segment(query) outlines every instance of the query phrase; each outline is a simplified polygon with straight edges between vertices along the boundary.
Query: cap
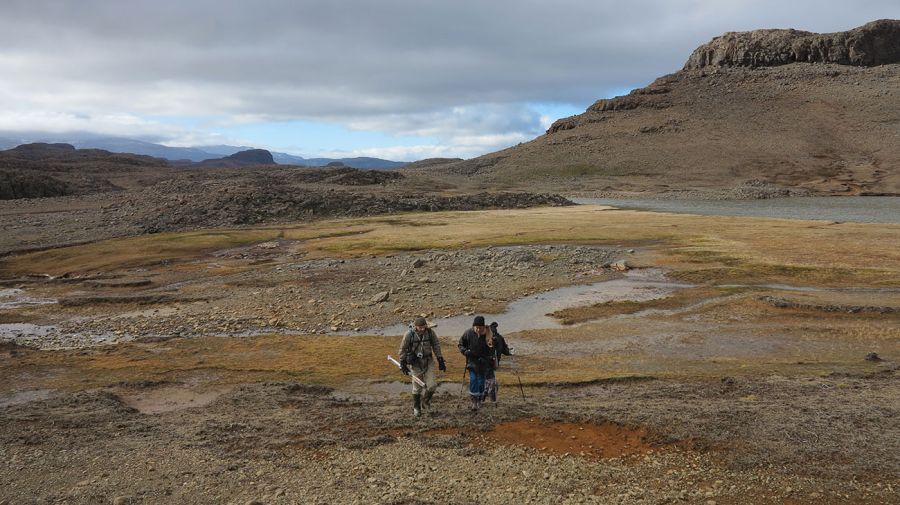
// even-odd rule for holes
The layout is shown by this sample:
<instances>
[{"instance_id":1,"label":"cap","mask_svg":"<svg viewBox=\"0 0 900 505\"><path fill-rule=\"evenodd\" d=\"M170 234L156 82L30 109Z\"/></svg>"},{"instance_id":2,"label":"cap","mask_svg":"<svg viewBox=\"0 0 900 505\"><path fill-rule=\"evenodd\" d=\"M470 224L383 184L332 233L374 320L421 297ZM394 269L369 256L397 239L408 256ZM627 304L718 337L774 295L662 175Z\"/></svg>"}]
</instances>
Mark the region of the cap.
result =
<instances>
[{"instance_id":1,"label":"cap","mask_svg":"<svg viewBox=\"0 0 900 505\"><path fill-rule=\"evenodd\" d=\"M473 326L485 326L485 320L483 316L476 316L473 321Z\"/></svg>"},{"instance_id":2,"label":"cap","mask_svg":"<svg viewBox=\"0 0 900 505\"><path fill-rule=\"evenodd\" d=\"M427 322L425 318L421 316L419 316L415 318L414 323L415 326L427 326Z\"/></svg>"}]
</instances>

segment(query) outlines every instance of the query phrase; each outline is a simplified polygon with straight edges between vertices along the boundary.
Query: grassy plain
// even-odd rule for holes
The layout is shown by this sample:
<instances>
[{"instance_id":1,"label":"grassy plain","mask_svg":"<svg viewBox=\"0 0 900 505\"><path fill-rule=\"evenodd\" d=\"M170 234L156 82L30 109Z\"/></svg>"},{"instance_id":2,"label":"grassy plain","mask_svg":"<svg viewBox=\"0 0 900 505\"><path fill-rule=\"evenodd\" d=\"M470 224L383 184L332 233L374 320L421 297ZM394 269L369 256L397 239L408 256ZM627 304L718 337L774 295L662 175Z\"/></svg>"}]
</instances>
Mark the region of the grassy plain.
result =
<instances>
[{"instance_id":1,"label":"grassy plain","mask_svg":"<svg viewBox=\"0 0 900 505\"><path fill-rule=\"evenodd\" d=\"M790 282L840 285L900 286L900 225L868 224L667 214L613 209L601 205L514 210L430 213L322 221L310 224L162 234L115 240L6 257L0 263L0 272L7 277L32 273L86 273L191 261L206 257L213 251L280 238L297 241L296 249L310 258L379 255L408 251L542 243L567 243L644 246L651 252L640 260L671 268L677 278L699 282Z\"/></svg>"}]
</instances>

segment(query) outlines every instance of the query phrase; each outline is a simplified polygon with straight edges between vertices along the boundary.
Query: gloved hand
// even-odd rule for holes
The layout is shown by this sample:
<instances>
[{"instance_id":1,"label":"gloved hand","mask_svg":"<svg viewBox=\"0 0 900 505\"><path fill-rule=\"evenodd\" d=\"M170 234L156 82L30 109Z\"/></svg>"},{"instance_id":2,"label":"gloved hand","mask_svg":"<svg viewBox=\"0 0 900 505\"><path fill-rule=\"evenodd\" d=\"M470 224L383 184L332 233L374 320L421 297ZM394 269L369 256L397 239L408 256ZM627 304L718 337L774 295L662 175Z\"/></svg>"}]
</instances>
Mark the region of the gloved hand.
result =
<instances>
[{"instance_id":1,"label":"gloved hand","mask_svg":"<svg viewBox=\"0 0 900 505\"><path fill-rule=\"evenodd\" d=\"M410 374L410 370L407 363L406 359L404 359L400 361L400 365L401 371L403 374L408 375Z\"/></svg>"},{"instance_id":2,"label":"gloved hand","mask_svg":"<svg viewBox=\"0 0 900 505\"><path fill-rule=\"evenodd\" d=\"M472 350L470 349L466 349L463 353L467 358L472 356Z\"/></svg>"},{"instance_id":3,"label":"gloved hand","mask_svg":"<svg viewBox=\"0 0 900 505\"><path fill-rule=\"evenodd\" d=\"M445 361L443 357L438 357L439 370L442 371L446 371L447 369Z\"/></svg>"}]
</instances>

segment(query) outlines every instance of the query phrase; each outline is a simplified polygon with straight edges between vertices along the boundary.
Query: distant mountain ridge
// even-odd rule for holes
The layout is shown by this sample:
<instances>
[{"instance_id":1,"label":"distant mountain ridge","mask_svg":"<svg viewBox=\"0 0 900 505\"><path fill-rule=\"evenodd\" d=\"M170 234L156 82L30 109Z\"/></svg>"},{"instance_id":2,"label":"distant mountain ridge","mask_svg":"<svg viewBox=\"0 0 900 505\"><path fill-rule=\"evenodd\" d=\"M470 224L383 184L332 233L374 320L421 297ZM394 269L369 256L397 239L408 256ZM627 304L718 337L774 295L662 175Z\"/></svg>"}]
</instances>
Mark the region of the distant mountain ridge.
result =
<instances>
[{"instance_id":1,"label":"distant mountain ridge","mask_svg":"<svg viewBox=\"0 0 900 505\"><path fill-rule=\"evenodd\" d=\"M25 132L21 133L10 133L0 136L0 150L10 149L23 144L40 143L61 143L70 144L79 149L100 149L117 153L143 155L175 161L186 160L196 162L221 158L255 148L248 146L214 145L190 147L175 147L123 137L106 137L75 134L71 135ZM342 158L307 158L279 152L271 152L275 163L290 165L300 165L312 167L321 167L333 162L340 162L349 167L364 169L397 169L408 163L368 157Z\"/></svg>"}]
</instances>

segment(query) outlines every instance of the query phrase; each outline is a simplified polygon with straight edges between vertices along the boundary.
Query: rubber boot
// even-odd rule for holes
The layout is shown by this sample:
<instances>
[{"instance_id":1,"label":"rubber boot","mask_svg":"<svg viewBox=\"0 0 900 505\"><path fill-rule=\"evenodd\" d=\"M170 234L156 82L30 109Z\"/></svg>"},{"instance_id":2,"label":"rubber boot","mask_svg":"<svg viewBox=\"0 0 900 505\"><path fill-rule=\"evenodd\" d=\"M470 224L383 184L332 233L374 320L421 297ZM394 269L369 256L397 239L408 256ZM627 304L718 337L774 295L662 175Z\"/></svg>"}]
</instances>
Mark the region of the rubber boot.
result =
<instances>
[{"instance_id":1,"label":"rubber boot","mask_svg":"<svg viewBox=\"0 0 900 505\"><path fill-rule=\"evenodd\" d=\"M471 409L474 413L478 410L479 406L479 397L477 396L471 396L471 403L472 401Z\"/></svg>"},{"instance_id":2,"label":"rubber boot","mask_svg":"<svg viewBox=\"0 0 900 505\"><path fill-rule=\"evenodd\" d=\"M422 409L430 414L432 409L431 402L434 391L430 390L426 390L423 395L422 402Z\"/></svg>"},{"instance_id":3,"label":"rubber boot","mask_svg":"<svg viewBox=\"0 0 900 505\"><path fill-rule=\"evenodd\" d=\"M421 395L419 394L413 394L414 410L413 412L415 417L416 416L417 417L421 415Z\"/></svg>"}]
</instances>

